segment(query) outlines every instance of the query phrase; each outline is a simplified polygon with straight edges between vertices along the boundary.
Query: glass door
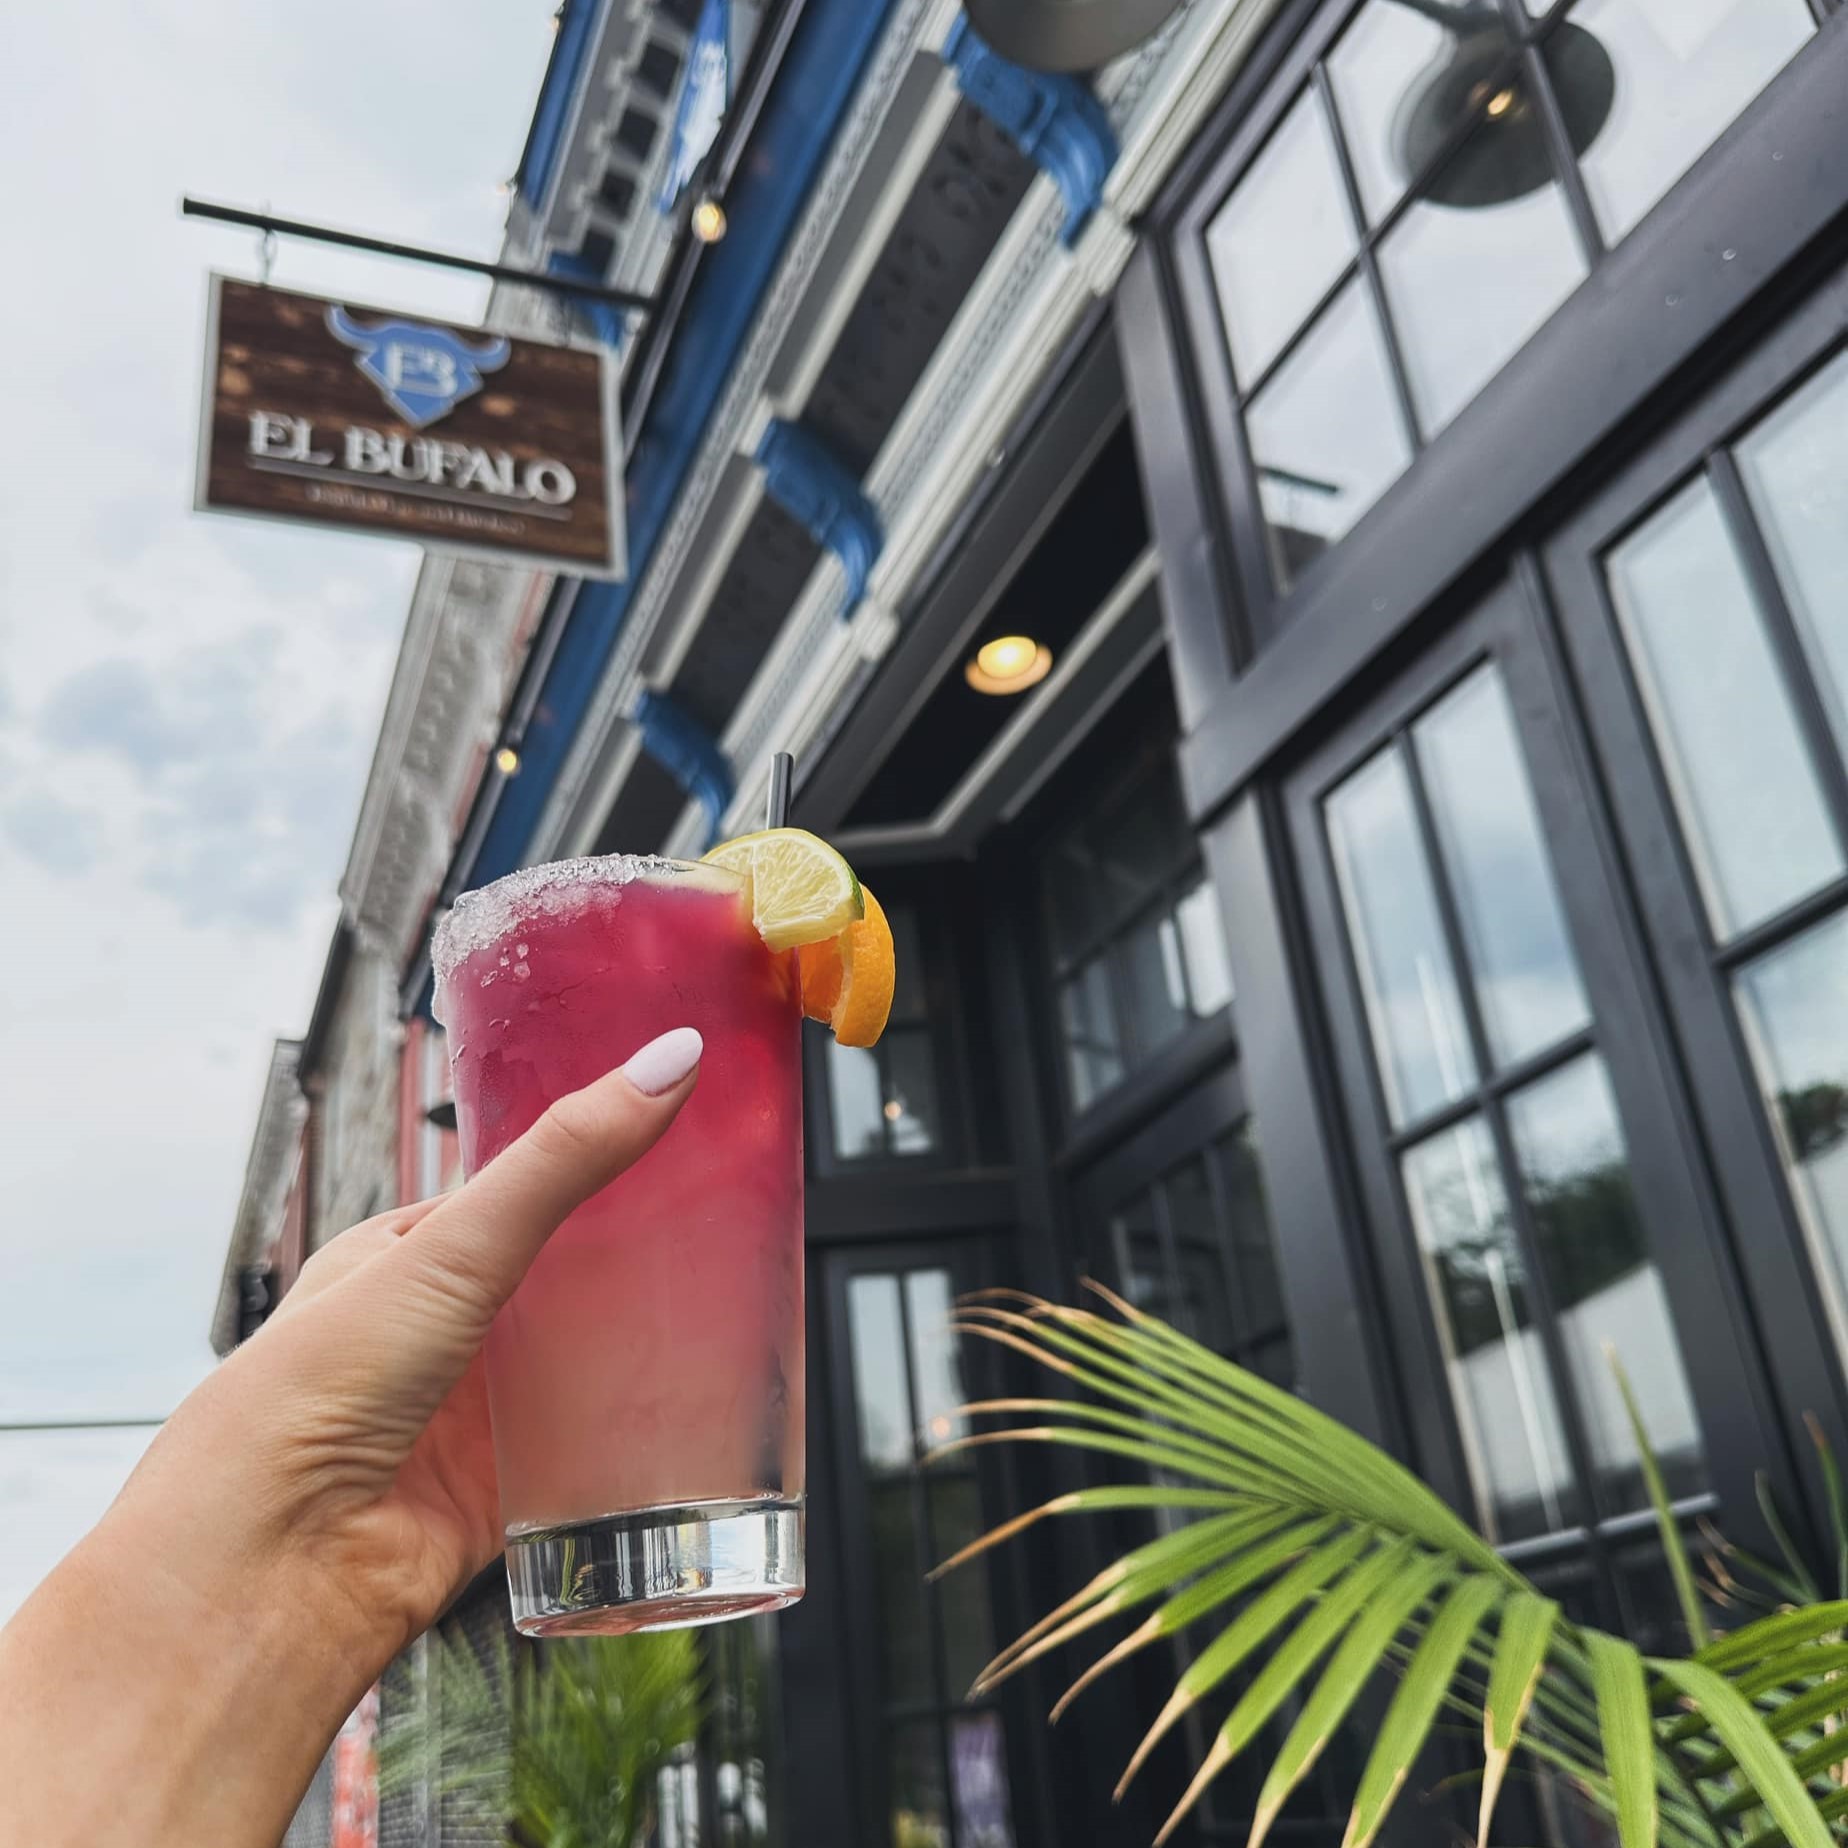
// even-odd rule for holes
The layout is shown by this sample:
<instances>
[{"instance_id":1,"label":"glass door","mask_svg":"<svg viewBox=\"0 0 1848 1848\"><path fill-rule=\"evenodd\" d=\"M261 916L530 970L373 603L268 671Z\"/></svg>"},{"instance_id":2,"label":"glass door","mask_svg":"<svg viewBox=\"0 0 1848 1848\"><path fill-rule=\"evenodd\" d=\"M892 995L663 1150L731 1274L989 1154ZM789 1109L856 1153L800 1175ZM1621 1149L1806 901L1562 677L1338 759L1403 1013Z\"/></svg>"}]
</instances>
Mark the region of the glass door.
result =
<instances>
[{"instance_id":1,"label":"glass door","mask_svg":"<svg viewBox=\"0 0 1848 1848\"><path fill-rule=\"evenodd\" d=\"M1015 1754L1032 1752L1033 1742L1001 1699L968 1697L978 1673L1012 1634L996 1614L1004 1595L1004 1562L991 1556L930 1583L930 1570L1015 1510L994 1495L995 1452L937 1457L940 1447L969 1432L960 1408L976 1397L967 1374L972 1363L948 1325L956 1295L982 1283L980 1252L967 1239L953 1245L833 1251L824 1259L845 1583L856 1730L853 1755L865 1841L905 1848L1023 1848L1032 1838L1017 1820L1017 1797L1028 1781Z\"/></svg>"},{"instance_id":2,"label":"glass door","mask_svg":"<svg viewBox=\"0 0 1848 1848\"><path fill-rule=\"evenodd\" d=\"M1548 653L1531 573L1524 569L1294 776L1288 800L1310 922L1420 1466L1499 1546L1557 1576L1559 1592L1585 1615L1650 1639L1668 1603L1650 1547L1648 1498L1608 1353L1621 1357L1682 1515L1750 1506L1752 1470L1772 1458L1755 1370L1731 1311L1719 1227L1678 1126L1670 1052L1638 974L1610 870L1609 846Z\"/></svg>"},{"instance_id":3,"label":"glass door","mask_svg":"<svg viewBox=\"0 0 1848 1848\"><path fill-rule=\"evenodd\" d=\"M1790 317L1568 527L1548 552L1548 568L1622 824L1659 966L1685 1044L1738 1244L1791 1416L1817 1412L1839 1431L1839 1357L1848 1352L1848 348L1841 337L1848 290L1839 280Z\"/></svg>"}]
</instances>

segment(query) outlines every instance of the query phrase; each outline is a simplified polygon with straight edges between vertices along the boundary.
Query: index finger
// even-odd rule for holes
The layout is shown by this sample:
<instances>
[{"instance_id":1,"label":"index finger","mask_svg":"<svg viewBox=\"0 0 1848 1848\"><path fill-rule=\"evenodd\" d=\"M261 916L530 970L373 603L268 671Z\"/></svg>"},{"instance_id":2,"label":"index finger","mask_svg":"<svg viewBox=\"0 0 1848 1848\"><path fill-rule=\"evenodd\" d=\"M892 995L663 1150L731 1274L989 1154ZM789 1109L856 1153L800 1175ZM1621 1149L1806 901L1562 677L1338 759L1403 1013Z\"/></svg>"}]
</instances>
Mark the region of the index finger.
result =
<instances>
[{"instance_id":1,"label":"index finger","mask_svg":"<svg viewBox=\"0 0 1848 1848\"><path fill-rule=\"evenodd\" d=\"M531 1128L387 1250L343 1282L339 1292L340 1347L389 1397L395 1413L420 1422L431 1415L477 1351L496 1313L516 1288L546 1241L570 1213L638 1160L664 1133L694 1087L703 1042L695 1029L680 1027L648 1043L615 1072L553 1103ZM332 1294L308 1305L302 1320L335 1298Z\"/></svg>"}]
</instances>

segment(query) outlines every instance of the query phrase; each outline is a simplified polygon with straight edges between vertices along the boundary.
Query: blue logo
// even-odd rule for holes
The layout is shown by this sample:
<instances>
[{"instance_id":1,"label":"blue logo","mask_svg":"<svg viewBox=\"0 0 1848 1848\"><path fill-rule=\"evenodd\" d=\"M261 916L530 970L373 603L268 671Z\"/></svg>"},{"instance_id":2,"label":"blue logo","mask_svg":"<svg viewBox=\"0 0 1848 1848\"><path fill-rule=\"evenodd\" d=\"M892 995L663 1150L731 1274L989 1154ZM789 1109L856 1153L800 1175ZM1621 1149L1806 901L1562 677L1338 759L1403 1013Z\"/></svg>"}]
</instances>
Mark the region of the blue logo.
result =
<instances>
[{"instance_id":1,"label":"blue logo","mask_svg":"<svg viewBox=\"0 0 1848 1848\"><path fill-rule=\"evenodd\" d=\"M359 351L358 369L376 385L388 404L407 422L419 430L443 418L460 402L482 388L482 374L500 369L511 355L511 342L500 335L477 347L449 330L393 319L371 328L359 326L341 305L333 305L327 311L326 324L337 340Z\"/></svg>"}]
</instances>

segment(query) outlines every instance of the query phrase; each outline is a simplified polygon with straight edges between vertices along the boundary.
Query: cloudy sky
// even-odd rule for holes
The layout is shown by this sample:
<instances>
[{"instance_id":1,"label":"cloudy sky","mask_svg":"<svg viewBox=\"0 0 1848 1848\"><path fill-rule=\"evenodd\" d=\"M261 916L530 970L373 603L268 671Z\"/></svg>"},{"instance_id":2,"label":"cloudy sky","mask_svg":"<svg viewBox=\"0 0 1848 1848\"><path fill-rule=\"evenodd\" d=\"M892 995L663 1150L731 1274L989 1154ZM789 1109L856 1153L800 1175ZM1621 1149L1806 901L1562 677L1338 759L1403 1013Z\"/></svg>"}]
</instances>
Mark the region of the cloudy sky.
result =
<instances>
[{"instance_id":1,"label":"cloudy sky","mask_svg":"<svg viewBox=\"0 0 1848 1848\"><path fill-rule=\"evenodd\" d=\"M12 187L0 348L7 356L0 458L0 917L8 984L0 1035L0 1423L160 1416L210 1365L207 1329L271 1039L303 1028L336 910L333 896L418 559L414 548L193 514L189 511L207 271L256 272L255 237L178 219L183 191L491 256L551 38L551 0L323 0L316 8L237 5L225 0L91 0L9 16L7 63L33 80L8 86L0 143ZM0 1433L0 1620L109 1498L147 1432ZM285 244L273 270L277 283L472 319L486 298L475 279Z\"/></svg>"}]
</instances>

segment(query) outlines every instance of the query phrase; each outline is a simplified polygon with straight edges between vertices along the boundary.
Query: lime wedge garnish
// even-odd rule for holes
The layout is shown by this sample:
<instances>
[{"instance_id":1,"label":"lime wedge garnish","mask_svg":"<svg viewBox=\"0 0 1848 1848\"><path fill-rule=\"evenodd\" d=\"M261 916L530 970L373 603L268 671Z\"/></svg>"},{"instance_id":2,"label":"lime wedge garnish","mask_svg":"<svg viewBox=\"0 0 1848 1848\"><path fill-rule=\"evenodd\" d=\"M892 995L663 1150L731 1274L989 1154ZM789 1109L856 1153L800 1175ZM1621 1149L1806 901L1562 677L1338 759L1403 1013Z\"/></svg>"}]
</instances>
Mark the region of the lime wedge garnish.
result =
<instances>
[{"instance_id":1,"label":"lime wedge garnish","mask_svg":"<svg viewBox=\"0 0 1848 1848\"><path fill-rule=\"evenodd\" d=\"M859 882L845 859L824 841L802 829L783 828L745 835L720 844L704 856L705 860L742 876L749 882L754 924L770 949L781 951L833 937L863 915L864 906Z\"/></svg>"}]
</instances>

